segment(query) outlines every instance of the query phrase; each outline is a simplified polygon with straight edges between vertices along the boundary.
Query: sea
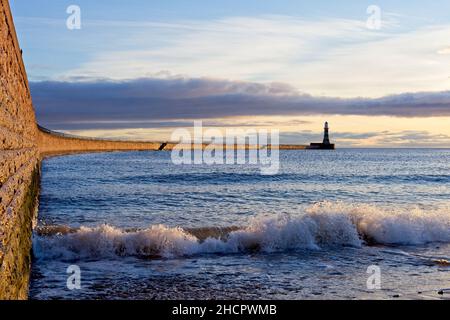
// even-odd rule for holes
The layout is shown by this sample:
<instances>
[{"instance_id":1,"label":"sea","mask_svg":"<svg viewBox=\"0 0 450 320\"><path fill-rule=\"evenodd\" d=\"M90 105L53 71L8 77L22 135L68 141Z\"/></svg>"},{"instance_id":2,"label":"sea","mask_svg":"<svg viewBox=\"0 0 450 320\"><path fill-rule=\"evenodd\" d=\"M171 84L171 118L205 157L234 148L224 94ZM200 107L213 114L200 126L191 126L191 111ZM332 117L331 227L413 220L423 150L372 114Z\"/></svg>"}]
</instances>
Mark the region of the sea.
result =
<instances>
[{"instance_id":1,"label":"sea","mask_svg":"<svg viewBox=\"0 0 450 320\"><path fill-rule=\"evenodd\" d=\"M33 236L33 254L30 293L30 299L190 299L194 300L225 299L450 299L450 149L338 149L334 150L281 150L279 156L280 169L276 175L263 175L258 165L243 164L239 165L174 164L170 152L124 152L80 154L48 158L43 161L39 212Z\"/></svg>"}]
</instances>

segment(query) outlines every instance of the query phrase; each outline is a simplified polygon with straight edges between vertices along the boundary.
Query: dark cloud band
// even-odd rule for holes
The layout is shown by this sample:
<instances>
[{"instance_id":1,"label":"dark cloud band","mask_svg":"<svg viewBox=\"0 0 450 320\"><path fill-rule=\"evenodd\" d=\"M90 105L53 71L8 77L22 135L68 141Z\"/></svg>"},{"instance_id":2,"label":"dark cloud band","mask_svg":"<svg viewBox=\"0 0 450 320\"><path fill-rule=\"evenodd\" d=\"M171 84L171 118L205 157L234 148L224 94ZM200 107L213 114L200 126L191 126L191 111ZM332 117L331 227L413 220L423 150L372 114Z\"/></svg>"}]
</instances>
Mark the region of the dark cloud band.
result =
<instances>
[{"instance_id":1,"label":"dark cloud band","mask_svg":"<svg viewBox=\"0 0 450 320\"><path fill-rule=\"evenodd\" d=\"M167 79L146 78L123 81L102 80L94 81L73 81L61 82L55 81L31 82L31 88L38 119L42 124L57 129L97 129L153 127L156 121L170 121L176 119L210 119L237 116L270 116L279 115L283 116L312 115L352 115L414 117L450 116L450 91L423 93L407 93L375 99L361 98L348 99L310 96L301 93L286 84L261 84L208 79L173 78Z\"/></svg>"}]
</instances>

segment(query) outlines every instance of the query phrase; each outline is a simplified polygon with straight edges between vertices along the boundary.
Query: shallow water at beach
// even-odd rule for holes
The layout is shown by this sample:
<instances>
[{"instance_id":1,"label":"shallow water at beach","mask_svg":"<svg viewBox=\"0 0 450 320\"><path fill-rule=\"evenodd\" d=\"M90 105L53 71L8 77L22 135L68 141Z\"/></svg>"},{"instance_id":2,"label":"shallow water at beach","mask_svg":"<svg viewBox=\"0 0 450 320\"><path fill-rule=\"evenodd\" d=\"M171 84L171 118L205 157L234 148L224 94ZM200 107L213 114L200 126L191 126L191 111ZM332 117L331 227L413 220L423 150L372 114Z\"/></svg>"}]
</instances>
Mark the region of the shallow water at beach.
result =
<instances>
[{"instance_id":1,"label":"shallow water at beach","mask_svg":"<svg viewBox=\"0 0 450 320\"><path fill-rule=\"evenodd\" d=\"M43 163L39 219L33 242L34 257L30 293L32 299L298 299L450 298L450 291L438 291L450 288L450 150L388 149L365 150L351 149L331 151L280 151L280 174L271 176L261 175L258 165L217 165L172 165L169 152L135 152L77 155L47 159ZM66 268L77 264L81 270L81 290L68 291ZM381 290L368 290L368 266L378 266L381 272Z\"/></svg>"}]
</instances>

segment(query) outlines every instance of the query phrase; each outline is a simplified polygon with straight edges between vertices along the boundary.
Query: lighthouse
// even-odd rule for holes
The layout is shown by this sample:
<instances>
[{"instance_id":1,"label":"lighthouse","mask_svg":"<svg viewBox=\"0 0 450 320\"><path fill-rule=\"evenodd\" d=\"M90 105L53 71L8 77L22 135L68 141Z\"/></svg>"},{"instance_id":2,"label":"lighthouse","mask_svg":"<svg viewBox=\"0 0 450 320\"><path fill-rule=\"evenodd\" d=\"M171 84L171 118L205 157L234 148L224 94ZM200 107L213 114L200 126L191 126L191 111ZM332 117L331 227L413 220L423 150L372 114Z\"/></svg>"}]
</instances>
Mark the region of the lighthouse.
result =
<instances>
[{"instance_id":1,"label":"lighthouse","mask_svg":"<svg viewBox=\"0 0 450 320\"><path fill-rule=\"evenodd\" d=\"M335 144L333 144L330 142L329 133L329 126L328 122L325 122L324 127L324 135L323 142L321 143L311 143L308 147L307 145L306 149L311 149L318 150L316 149L323 150L334 150L335 148Z\"/></svg>"},{"instance_id":2,"label":"lighthouse","mask_svg":"<svg viewBox=\"0 0 450 320\"><path fill-rule=\"evenodd\" d=\"M328 122L325 122L324 129L324 133L323 144L324 146L332 144L330 143L329 134L329 127Z\"/></svg>"}]
</instances>

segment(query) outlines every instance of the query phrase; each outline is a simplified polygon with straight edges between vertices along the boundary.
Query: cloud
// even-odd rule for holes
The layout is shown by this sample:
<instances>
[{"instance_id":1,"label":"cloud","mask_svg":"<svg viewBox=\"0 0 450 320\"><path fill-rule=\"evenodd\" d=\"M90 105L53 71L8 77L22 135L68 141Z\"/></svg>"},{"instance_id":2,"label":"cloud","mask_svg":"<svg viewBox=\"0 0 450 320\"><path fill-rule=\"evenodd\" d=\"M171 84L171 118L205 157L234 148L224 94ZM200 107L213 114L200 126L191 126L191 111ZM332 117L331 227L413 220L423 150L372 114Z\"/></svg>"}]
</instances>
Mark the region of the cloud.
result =
<instances>
[{"instance_id":1,"label":"cloud","mask_svg":"<svg viewBox=\"0 0 450 320\"><path fill-rule=\"evenodd\" d=\"M446 56L448 40L450 25L423 25L412 28L402 28L402 17L391 15L388 21L383 21L383 28L379 31L367 30L364 17L360 20L331 18L307 19L291 16L268 15L253 17L226 17L214 20L178 21L171 23L136 23L130 26L125 23L126 32L118 33L116 39L110 39L107 48L90 53L89 58L58 75L56 79L66 79L76 76L85 76L121 80L133 78L150 77L157 73L164 71L196 78L204 77L223 78L251 82L283 82L314 95L346 97L377 97L404 92L433 91L447 90L449 86L450 65ZM117 27L124 23L103 21L90 24L108 30L111 23Z\"/></svg>"},{"instance_id":2,"label":"cloud","mask_svg":"<svg viewBox=\"0 0 450 320\"><path fill-rule=\"evenodd\" d=\"M448 48L441 49L437 51L438 54L445 55L449 55L450 53L450 47L446 47Z\"/></svg>"},{"instance_id":3,"label":"cloud","mask_svg":"<svg viewBox=\"0 0 450 320\"><path fill-rule=\"evenodd\" d=\"M399 132L384 132L378 136L378 143L393 146L398 146L431 147L450 147L450 135L444 134L434 134L426 131L418 130L406 130Z\"/></svg>"},{"instance_id":4,"label":"cloud","mask_svg":"<svg viewBox=\"0 0 450 320\"><path fill-rule=\"evenodd\" d=\"M203 78L192 79L172 77L164 79L156 78L147 78L124 81L102 80L104 81L48 82L31 82L31 89L38 119L43 125L47 125L55 129L124 128L154 127L156 122L192 119L210 119L231 117L325 115L349 115L415 117L429 117L450 116L450 91L439 92L407 93L374 99L364 98L345 99L341 98L319 97L303 94L290 86L278 83L270 84L263 84Z\"/></svg>"}]
</instances>

